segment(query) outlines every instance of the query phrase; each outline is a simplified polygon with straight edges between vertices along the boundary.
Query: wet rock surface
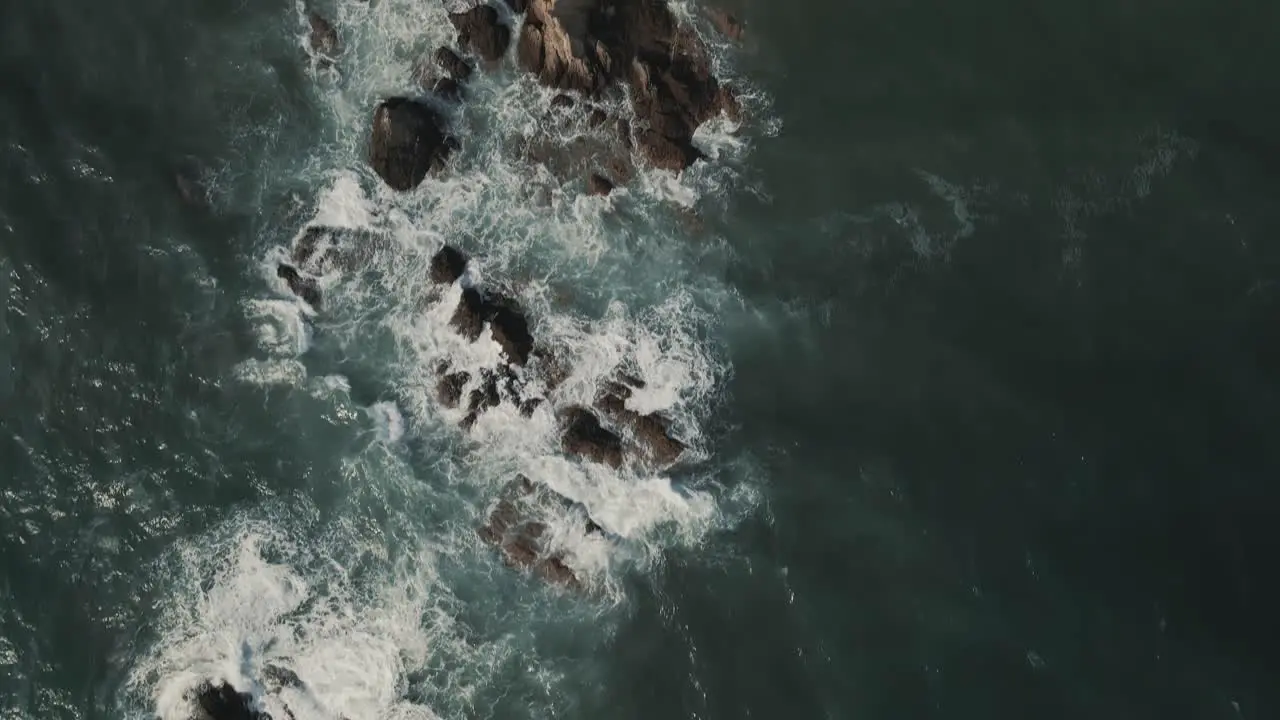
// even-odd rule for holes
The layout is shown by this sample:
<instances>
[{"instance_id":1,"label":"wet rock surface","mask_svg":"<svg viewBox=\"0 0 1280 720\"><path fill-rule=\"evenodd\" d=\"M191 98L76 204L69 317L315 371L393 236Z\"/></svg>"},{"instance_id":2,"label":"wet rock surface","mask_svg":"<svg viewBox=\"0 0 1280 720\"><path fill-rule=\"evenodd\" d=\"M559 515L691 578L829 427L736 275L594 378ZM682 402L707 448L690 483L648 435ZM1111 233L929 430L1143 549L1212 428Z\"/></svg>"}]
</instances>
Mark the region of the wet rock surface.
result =
<instances>
[{"instance_id":1,"label":"wet rock surface","mask_svg":"<svg viewBox=\"0 0 1280 720\"><path fill-rule=\"evenodd\" d=\"M406 191L414 188L431 172L441 168L453 149L442 118L429 105L402 97L395 97L384 101L375 109L370 147L370 165L393 190Z\"/></svg>"},{"instance_id":2,"label":"wet rock surface","mask_svg":"<svg viewBox=\"0 0 1280 720\"><path fill-rule=\"evenodd\" d=\"M501 22L500 16L494 7L482 4L460 13L449 13L449 19L459 34L459 45L469 50L486 62L494 62L503 56L509 46L511 35L510 28Z\"/></svg>"},{"instance_id":3,"label":"wet rock surface","mask_svg":"<svg viewBox=\"0 0 1280 720\"><path fill-rule=\"evenodd\" d=\"M572 406L559 411L558 418L561 430L561 447L566 454L579 457L615 468L621 467L623 460L622 443L620 437L602 426L595 414L586 408L578 406Z\"/></svg>"},{"instance_id":4,"label":"wet rock surface","mask_svg":"<svg viewBox=\"0 0 1280 720\"><path fill-rule=\"evenodd\" d=\"M529 571L547 581L573 589L581 589L581 584L575 573L565 562L561 554L547 551L545 540L548 525L539 518L545 518L547 514L573 507L573 502L543 486L537 485L521 474L504 487L490 511L486 521L478 530L479 537L485 542L499 549L506 564L517 569ZM583 534L602 533L601 527L588 517L583 526Z\"/></svg>"},{"instance_id":5,"label":"wet rock surface","mask_svg":"<svg viewBox=\"0 0 1280 720\"><path fill-rule=\"evenodd\" d=\"M430 262L430 278L433 283L440 284L451 284L455 282L462 276L466 269L468 260L467 256L459 250L446 244L434 254Z\"/></svg>"},{"instance_id":6,"label":"wet rock surface","mask_svg":"<svg viewBox=\"0 0 1280 720\"><path fill-rule=\"evenodd\" d=\"M257 709L252 697L247 693L240 692L228 683L222 682L215 683L205 682L187 693L187 699L195 708L190 720L272 720L270 715Z\"/></svg>"},{"instance_id":7,"label":"wet rock surface","mask_svg":"<svg viewBox=\"0 0 1280 720\"><path fill-rule=\"evenodd\" d=\"M307 17L309 28L309 45L313 52L329 58L335 58L341 51L340 39L337 30L330 21L315 11L309 11Z\"/></svg>"}]
</instances>

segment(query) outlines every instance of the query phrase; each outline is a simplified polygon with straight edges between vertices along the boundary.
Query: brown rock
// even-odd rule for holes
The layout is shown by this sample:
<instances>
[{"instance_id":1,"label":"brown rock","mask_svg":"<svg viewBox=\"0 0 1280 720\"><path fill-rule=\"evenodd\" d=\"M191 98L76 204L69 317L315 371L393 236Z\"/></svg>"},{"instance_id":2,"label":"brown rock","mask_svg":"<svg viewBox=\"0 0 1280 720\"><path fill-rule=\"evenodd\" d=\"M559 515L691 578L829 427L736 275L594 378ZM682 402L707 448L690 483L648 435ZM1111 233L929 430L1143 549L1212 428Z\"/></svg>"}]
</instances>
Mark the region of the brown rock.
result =
<instances>
[{"instance_id":1,"label":"brown rock","mask_svg":"<svg viewBox=\"0 0 1280 720\"><path fill-rule=\"evenodd\" d=\"M453 78L460 82L469 79L473 71L472 66L450 48L442 47L436 51L434 57L436 64Z\"/></svg>"},{"instance_id":2,"label":"brown rock","mask_svg":"<svg viewBox=\"0 0 1280 720\"><path fill-rule=\"evenodd\" d=\"M621 441L619 437L602 426L594 414L582 407L574 406L561 411L559 418L562 430L561 443L564 452L617 468L621 466L623 459Z\"/></svg>"},{"instance_id":3,"label":"brown rock","mask_svg":"<svg viewBox=\"0 0 1280 720\"><path fill-rule=\"evenodd\" d=\"M310 28L309 43L312 50L320 55L332 58L337 56L341 51L338 33L330 21L313 11L308 11L308 23Z\"/></svg>"},{"instance_id":4,"label":"brown rock","mask_svg":"<svg viewBox=\"0 0 1280 720\"><path fill-rule=\"evenodd\" d=\"M488 312L492 338L500 345L507 360L514 365L523 366L528 361L534 342L529 330L527 319L514 300L504 297L498 297L488 301Z\"/></svg>"},{"instance_id":5,"label":"brown rock","mask_svg":"<svg viewBox=\"0 0 1280 720\"><path fill-rule=\"evenodd\" d=\"M457 103L461 98L461 90L457 81L449 77L436 79L432 87L432 91L436 96L449 103Z\"/></svg>"},{"instance_id":6,"label":"brown rock","mask_svg":"<svg viewBox=\"0 0 1280 720\"><path fill-rule=\"evenodd\" d=\"M410 190L420 184L429 172L442 166L455 145L445 133L443 120L427 105L402 97L394 97L380 103L374 115L370 148L370 163L374 169L391 188L400 191Z\"/></svg>"},{"instance_id":7,"label":"brown rock","mask_svg":"<svg viewBox=\"0 0 1280 720\"><path fill-rule=\"evenodd\" d=\"M459 33L459 43L463 48L468 48L478 56L489 63L495 61L503 56L510 42L510 29L502 23L496 10L488 5L479 5L463 13L450 14L449 18Z\"/></svg>"},{"instance_id":8,"label":"brown rock","mask_svg":"<svg viewBox=\"0 0 1280 720\"><path fill-rule=\"evenodd\" d=\"M486 309L484 299L480 292L473 288L465 288L462 293L458 306L450 321L451 326L460 334L472 341L478 340L483 330Z\"/></svg>"},{"instance_id":9,"label":"brown rock","mask_svg":"<svg viewBox=\"0 0 1280 720\"><path fill-rule=\"evenodd\" d=\"M740 41L744 38L745 31L744 24L734 15L722 9L713 7L707 8L706 13L714 26L725 36L731 40Z\"/></svg>"}]
</instances>

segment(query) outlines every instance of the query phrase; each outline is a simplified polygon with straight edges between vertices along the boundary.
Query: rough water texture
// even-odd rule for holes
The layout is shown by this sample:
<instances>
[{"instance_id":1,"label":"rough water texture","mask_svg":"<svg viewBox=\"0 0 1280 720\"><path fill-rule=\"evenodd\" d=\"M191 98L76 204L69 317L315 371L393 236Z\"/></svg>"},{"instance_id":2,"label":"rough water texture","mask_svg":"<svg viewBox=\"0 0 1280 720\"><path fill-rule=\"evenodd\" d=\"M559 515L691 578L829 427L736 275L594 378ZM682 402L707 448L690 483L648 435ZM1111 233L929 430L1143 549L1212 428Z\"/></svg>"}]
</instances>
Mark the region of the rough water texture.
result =
<instances>
[{"instance_id":1,"label":"rough water texture","mask_svg":"<svg viewBox=\"0 0 1280 720\"><path fill-rule=\"evenodd\" d=\"M0 298L0 718L486 718L1270 718L1278 715L1274 564L1280 347L1276 340L1277 114L1269 107L1280 10L1258 3L984 5L589 2L401 0L107 5L56 0L13 4L0 27ZM375 152L378 106L404 97L409 119Z\"/></svg>"}]
</instances>

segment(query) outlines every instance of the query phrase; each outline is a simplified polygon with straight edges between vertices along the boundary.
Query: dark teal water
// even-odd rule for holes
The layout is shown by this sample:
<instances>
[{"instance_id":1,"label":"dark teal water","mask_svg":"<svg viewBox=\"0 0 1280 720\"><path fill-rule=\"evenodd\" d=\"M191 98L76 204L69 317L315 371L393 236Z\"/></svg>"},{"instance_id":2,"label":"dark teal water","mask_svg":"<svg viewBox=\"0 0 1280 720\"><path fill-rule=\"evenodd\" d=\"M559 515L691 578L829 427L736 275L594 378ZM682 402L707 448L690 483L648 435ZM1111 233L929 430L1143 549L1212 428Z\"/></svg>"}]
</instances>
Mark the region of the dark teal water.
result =
<instances>
[{"instance_id":1,"label":"dark teal water","mask_svg":"<svg viewBox=\"0 0 1280 720\"><path fill-rule=\"evenodd\" d=\"M468 535L494 485L527 450L503 431L469 445L422 395L413 346L436 342L397 320L415 303L412 261L388 261L379 279L343 282L305 352L288 355L262 339L293 327L265 259L315 211L336 212L334 171L359 170L366 108L407 81L419 9L408 0L337 12L355 49L339 81L308 70L293 4L141 3L124 10L72 0L4 5L1 35L0 334L0 717L148 717L189 679L287 656L315 692L292 705L298 718L348 717L925 718L1267 718L1280 710L1280 590L1273 580L1280 418L1280 150L1275 9L1258 3L829 4L727 3L749 22L746 44L724 55L732 73L765 96L723 183L690 178L708 233L690 239L641 191L616 220L558 200L545 209L517 199L487 151L506 106L514 73L494 77L462 121L477 134L458 189L406 204L367 194L384 217L404 213L402 252L467 235L500 280L542 275L577 292L570 310L533 302L548 333L567 317L601 318L610 299L627 309L618 324L665 353L681 421L700 428L703 457L669 479L684 501L656 502L651 478L568 476L615 525L639 527L594 580L603 593L579 600L508 572ZM206 208L182 203L173 172L193 166L211 190ZM408 429L397 443L387 439L377 402L396 402ZM422 21L424 47L441 32Z\"/></svg>"}]
</instances>

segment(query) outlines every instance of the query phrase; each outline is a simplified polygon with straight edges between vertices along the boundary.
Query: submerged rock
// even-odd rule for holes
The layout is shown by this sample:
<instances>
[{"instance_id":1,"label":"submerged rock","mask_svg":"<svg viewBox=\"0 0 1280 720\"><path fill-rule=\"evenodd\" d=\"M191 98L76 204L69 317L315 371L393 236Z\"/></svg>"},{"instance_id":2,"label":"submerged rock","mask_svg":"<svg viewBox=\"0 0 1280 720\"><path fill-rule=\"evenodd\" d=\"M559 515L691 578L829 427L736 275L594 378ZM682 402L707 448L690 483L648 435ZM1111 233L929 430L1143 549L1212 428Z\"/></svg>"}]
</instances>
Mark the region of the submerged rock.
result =
<instances>
[{"instance_id":1,"label":"submerged rock","mask_svg":"<svg viewBox=\"0 0 1280 720\"><path fill-rule=\"evenodd\" d=\"M723 35L732 40L739 41L743 39L745 32L744 24L733 14L720 8L707 8L706 13L712 23Z\"/></svg>"},{"instance_id":2,"label":"submerged rock","mask_svg":"<svg viewBox=\"0 0 1280 720\"><path fill-rule=\"evenodd\" d=\"M267 713L256 709L253 699L248 693L241 693L226 682L213 683L205 682L187 693L186 697L195 711L189 720L271 720L271 716Z\"/></svg>"},{"instance_id":3,"label":"submerged rock","mask_svg":"<svg viewBox=\"0 0 1280 720\"><path fill-rule=\"evenodd\" d=\"M374 169L391 188L400 191L410 190L422 182L428 173L441 167L453 149L453 144L444 129L444 123L436 111L424 104L402 97L392 97L379 104L374 114L370 152L370 163Z\"/></svg>"},{"instance_id":4,"label":"submerged rock","mask_svg":"<svg viewBox=\"0 0 1280 720\"><path fill-rule=\"evenodd\" d=\"M463 12L449 13L449 19L459 33L459 45L468 49L487 62L494 62L503 56L510 43L510 29L502 23L496 10L488 5L478 5Z\"/></svg>"}]
</instances>

